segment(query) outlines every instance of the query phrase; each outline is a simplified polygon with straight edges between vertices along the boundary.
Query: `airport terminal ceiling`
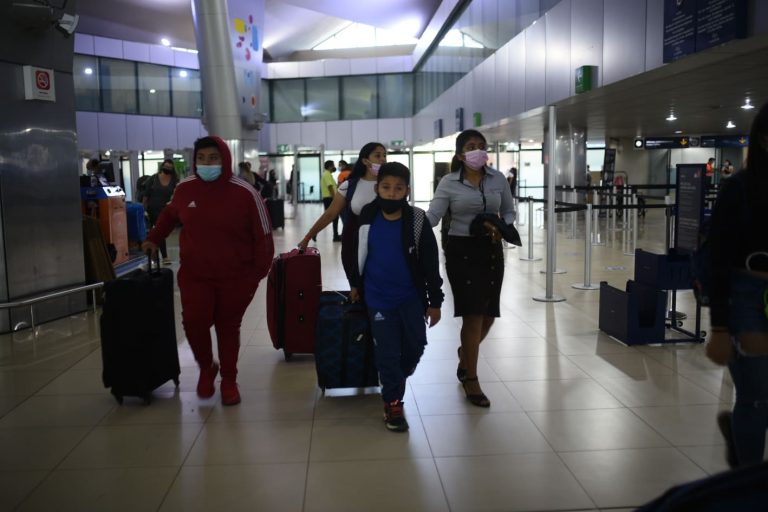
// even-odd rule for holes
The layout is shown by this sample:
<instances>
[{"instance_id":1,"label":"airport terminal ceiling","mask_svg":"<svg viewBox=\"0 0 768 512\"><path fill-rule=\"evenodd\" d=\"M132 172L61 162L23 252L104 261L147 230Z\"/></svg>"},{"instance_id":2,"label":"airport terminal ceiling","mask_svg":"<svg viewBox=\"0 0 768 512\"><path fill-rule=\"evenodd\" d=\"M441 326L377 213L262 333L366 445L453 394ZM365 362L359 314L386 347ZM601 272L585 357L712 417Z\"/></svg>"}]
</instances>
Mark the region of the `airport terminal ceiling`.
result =
<instances>
[{"instance_id":1,"label":"airport terminal ceiling","mask_svg":"<svg viewBox=\"0 0 768 512\"><path fill-rule=\"evenodd\" d=\"M756 36L701 53L637 76L558 102L558 124L586 128L590 140L612 137L661 136L708 134L746 133L754 112L740 109L747 97L758 107L768 100L768 36ZM352 22L367 23L383 28L409 27L414 35L420 35L440 4L440 0L324 0L266 0L265 45L273 59L288 58L292 53L310 48ZM156 44L161 35L171 38L173 46L196 47L189 0L78 0L77 9L82 16L78 32ZM512 141L530 139L541 141L547 116L545 109L536 109L498 123L486 130L490 139ZM671 109L675 112L676 121L666 121ZM728 120L737 126L726 130Z\"/></svg>"},{"instance_id":2,"label":"airport terminal ceiling","mask_svg":"<svg viewBox=\"0 0 768 512\"><path fill-rule=\"evenodd\" d=\"M308 50L345 27L352 21L405 33L419 38L440 4L440 0L265 0L264 46L272 60L284 60L297 51ZM77 0L77 11L81 18L78 32L154 44L158 43L160 37L168 37L174 46L194 49L196 45L191 10L191 0Z\"/></svg>"}]
</instances>

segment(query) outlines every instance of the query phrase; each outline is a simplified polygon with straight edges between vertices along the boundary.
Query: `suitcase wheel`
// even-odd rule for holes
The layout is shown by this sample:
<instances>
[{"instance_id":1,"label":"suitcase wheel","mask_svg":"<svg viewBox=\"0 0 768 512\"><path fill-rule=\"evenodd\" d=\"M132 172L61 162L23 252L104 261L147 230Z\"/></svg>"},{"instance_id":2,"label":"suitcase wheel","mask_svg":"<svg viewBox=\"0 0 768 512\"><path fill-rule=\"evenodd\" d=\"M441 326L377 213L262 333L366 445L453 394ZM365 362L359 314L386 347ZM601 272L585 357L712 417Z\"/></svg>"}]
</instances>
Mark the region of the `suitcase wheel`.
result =
<instances>
[{"instance_id":1,"label":"suitcase wheel","mask_svg":"<svg viewBox=\"0 0 768 512\"><path fill-rule=\"evenodd\" d=\"M284 352L284 357L285 361L290 361L293 355L292 353L285 351Z\"/></svg>"}]
</instances>

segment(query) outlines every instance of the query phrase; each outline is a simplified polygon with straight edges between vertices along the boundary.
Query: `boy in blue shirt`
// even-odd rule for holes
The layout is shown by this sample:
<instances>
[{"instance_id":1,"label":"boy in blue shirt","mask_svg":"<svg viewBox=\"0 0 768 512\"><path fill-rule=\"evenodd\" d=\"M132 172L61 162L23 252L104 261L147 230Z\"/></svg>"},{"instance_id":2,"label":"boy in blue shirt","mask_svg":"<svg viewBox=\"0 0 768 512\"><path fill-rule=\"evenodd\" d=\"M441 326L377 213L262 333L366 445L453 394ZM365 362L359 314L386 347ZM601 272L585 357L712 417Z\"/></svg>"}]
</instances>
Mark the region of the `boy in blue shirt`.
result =
<instances>
[{"instance_id":1,"label":"boy in blue shirt","mask_svg":"<svg viewBox=\"0 0 768 512\"><path fill-rule=\"evenodd\" d=\"M407 377L413 374L426 345L426 321L432 328L440 319L440 307L443 300L436 239L423 210L410 206L407 201L411 173L406 166L396 162L383 164L378 173L376 187L377 199L361 210L357 252L358 256L357 266L350 295L353 301L363 298L367 305L375 347L375 360L382 387L385 426L390 430L404 433L408 428L402 401Z\"/></svg>"}]
</instances>

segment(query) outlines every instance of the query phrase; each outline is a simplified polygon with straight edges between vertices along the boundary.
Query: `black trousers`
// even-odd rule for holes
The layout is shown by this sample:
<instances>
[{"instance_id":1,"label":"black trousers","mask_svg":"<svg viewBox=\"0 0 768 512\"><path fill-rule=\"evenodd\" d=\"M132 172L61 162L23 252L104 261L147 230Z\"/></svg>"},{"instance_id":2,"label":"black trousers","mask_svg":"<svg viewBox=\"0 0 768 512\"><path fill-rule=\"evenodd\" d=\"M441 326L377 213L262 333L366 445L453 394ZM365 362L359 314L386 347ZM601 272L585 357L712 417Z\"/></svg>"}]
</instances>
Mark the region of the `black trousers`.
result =
<instances>
[{"instance_id":1,"label":"black trousers","mask_svg":"<svg viewBox=\"0 0 768 512\"><path fill-rule=\"evenodd\" d=\"M336 216L333 221L333 234L334 238L338 238L339 235L338 230L338 216ZM329 197L327 198L323 198L324 209L328 209L333 201L333 197Z\"/></svg>"}]
</instances>

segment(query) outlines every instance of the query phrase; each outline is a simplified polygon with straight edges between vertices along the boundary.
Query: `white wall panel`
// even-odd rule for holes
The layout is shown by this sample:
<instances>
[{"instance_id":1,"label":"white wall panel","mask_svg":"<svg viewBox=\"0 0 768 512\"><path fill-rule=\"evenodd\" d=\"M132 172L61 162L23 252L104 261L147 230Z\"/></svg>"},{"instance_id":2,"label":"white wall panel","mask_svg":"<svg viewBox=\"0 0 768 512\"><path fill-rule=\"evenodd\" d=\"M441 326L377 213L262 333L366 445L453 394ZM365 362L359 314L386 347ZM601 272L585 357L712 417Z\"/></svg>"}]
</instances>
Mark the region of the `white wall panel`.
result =
<instances>
[{"instance_id":1,"label":"white wall panel","mask_svg":"<svg viewBox=\"0 0 768 512\"><path fill-rule=\"evenodd\" d=\"M123 45L121 40L96 36L94 36L94 54L100 56L122 59L123 57Z\"/></svg>"},{"instance_id":2,"label":"white wall panel","mask_svg":"<svg viewBox=\"0 0 768 512\"><path fill-rule=\"evenodd\" d=\"M199 62L198 55L194 53L177 51L173 50L173 66L191 69L199 69Z\"/></svg>"},{"instance_id":3,"label":"white wall panel","mask_svg":"<svg viewBox=\"0 0 768 512\"><path fill-rule=\"evenodd\" d=\"M209 135L209 133L207 128L201 121L201 123L199 127L200 131L199 133L199 137L204 137L208 135Z\"/></svg>"},{"instance_id":4,"label":"white wall panel","mask_svg":"<svg viewBox=\"0 0 768 512\"><path fill-rule=\"evenodd\" d=\"M258 147L260 151L267 152L273 152L271 143L272 139L271 135L273 132L271 124L264 124L261 130L258 131Z\"/></svg>"},{"instance_id":5,"label":"white wall panel","mask_svg":"<svg viewBox=\"0 0 768 512\"><path fill-rule=\"evenodd\" d=\"M268 136L269 142L268 146L263 146L259 149L265 150L264 149L271 153L277 153L277 127L280 125L273 123L264 126L268 132Z\"/></svg>"},{"instance_id":6,"label":"white wall panel","mask_svg":"<svg viewBox=\"0 0 768 512\"><path fill-rule=\"evenodd\" d=\"M278 63L270 63L268 67L268 79L295 78L299 76L299 66L297 62L280 62Z\"/></svg>"},{"instance_id":7,"label":"white wall panel","mask_svg":"<svg viewBox=\"0 0 768 512\"><path fill-rule=\"evenodd\" d=\"M359 148L355 148L352 139L352 121L330 121L326 123L326 148L330 150L340 150L361 149Z\"/></svg>"},{"instance_id":8,"label":"white wall panel","mask_svg":"<svg viewBox=\"0 0 768 512\"><path fill-rule=\"evenodd\" d=\"M275 141L274 142L276 146L282 144L299 145L301 140L301 130L300 123L278 123L277 126Z\"/></svg>"},{"instance_id":9,"label":"white wall panel","mask_svg":"<svg viewBox=\"0 0 768 512\"><path fill-rule=\"evenodd\" d=\"M350 74L376 74L376 59L350 59Z\"/></svg>"},{"instance_id":10,"label":"white wall panel","mask_svg":"<svg viewBox=\"0 0 768 512\"><path fill-rule=\"evenodd\" d=\"M127 148L126 131L126 116L122 114L98 113L99 147L95 149L103 150Z\"/></svg>"},{"instance_id":11,"label":"white wall panel","mask_svg":"<svg viewBox=\"0 0 768 512\"><path fill-rule=\"evenodd\" d=\"M96 112L76 112L77 145L79 149L84 149L99 150L99 139L98 116Z\"/></svg>"},{"instance_id":12,"label":"white wall panel","mask_svg":"<svg viewBox=\"0 0 768 512\"><path fill-rule=\"evenodd\" d=\"M152 116L153 137L154 137L155 149L164 149L168 148L175 149L180 147L179 143L176 123L176 119L171 117L166 117ZM184 147L188 147L186 141L182 146Z\"/></svg>"},{"instance_id":13,"label":"white wall panel","mask_svg":"<svg viewBox=\"0 0 768 512\"><path fill-rule=\"evenodd\" d=\"M94 37L90 35L75 33L74 36L74 53L81 54L92 55L95 53L94 46Z\"/></svg>"},{"instance_id":14,"label":"white wall panel","mask_svg":"<svg viewBox=\"0 0 768 512\"><path fill-rule=\"evenodd\" d=\"M545 74L546 86L546 104L552 104L569 96L570 89L569 85L573 82L571 66L571 0L564 0L546 13L546 70Z\"/></svg>"},{"instance_id":15,"label":"white wall panel","mask_svg":"<svg viewBox=\"0 0 768 512\"><path fill-rule=\"evenodd\" d=\"M645 67L645 45L646 29L644 21L646 14L646 0L611 0L604 3L604 40L603 45L604 51L602 84L606 85L643 72Z\"/></svg>"},{"instance_id":16,"label":"white wall panel","mask_svg":"<svg viewBox=\"0 0 768 512\"><path fill-rule=\"evenodd\" d=\"M324 65L323 61L308 61L304 62L299 62L299 76L304 77L317 77L324 76Z\"/></svg>"},{"instance_id":17,"label":"white wall panel","mask_svg":"<svg viewBox=\"0 0 768 512\"><path fill-rule=\"evenodd\" d=\"M412 68L411 56L388 56L386 57L381 57L376 59L377 73L393 73L410 72Z\"/></svg>"},{"instance_id":18,"label":"white wall panel","mask_svg":"<svg viewBox=\"0 0 768 512\"><path fill-rule=\"evenodd\" d=\"M352 149L359 150L364 145L369 142L379 141L378 128L378 122L375 120L356 120L352 121Z\"/></svg>"},{"instance_id":19,"label":"white wall panel","mask_svg":"<svg viewBox=\"0 0 768 512\"><path fill-rule=\"evenodd\" d=\"M142 43L127 41L123 41L123 55L125 59L143 62L150 62L150 45Z\"/></svg>"},{"instance_id":20,"label":"white wall panel","mask_svg":"<svg viewBox=\"0 0 768 512\"><path fill-rule=\"evenodd\" d=\"M300 124L300 144L304 147L308 147L319 148L319 146L326 143L326 122L305 122Z\"/></svg>"},{"instance_id":21,"label":"white wall panel","mask_svg":"<svg viewBox=\"0 0 768 512\"><path fill-rule=\"evenodd\" d=\"M430 142L434 139L433 134L433 126L434 118L423 114L413 118L413 145L420 145Z\"/></svg>"},{"instance_id":22,"label":"white wall panel","mask_svg":"<svg viewBox=\"0 0 768 512\"><path fill-rule=\"evenodd\" d=\"M510 65L509 58L509 45L504 45L495 53L496 61L496 68L494 77L495 85L495 94L493 98L493 105L499 115L495 116L500 119L508 116L510 111L510 98L509 89L510 85L509 72Z\"/></svg>"},{"instance_id":23,"label":"white wall panel","mask_svg":"<svg viewBox=\"0 0 768 512\"><path fill-rule=\"evenodd\" d=\"M525 71L525 95L524 110L528 110L534 108L544 105L546 100L546 82L545 78L546 72L546 18L541 18L534 24L529 27L524 31L525 37L526 64Z\"/></svg>"},{"instance_id":24,"label":"white wall panel","mask_svg":"<svg viewBox=\"0 0 768 512\"><path fill-rule=\"evenodd\" d=\"M153 136L152 118L148 116L130 115L126 115L126 139L127 145L124 149L142 151L158 149L162 149L162 146L156 145Z\"/></svg>"},{"instance_id":25,"label":"white wall panel","mask_svg":"<svg viewBox=\"0 0 768 512\"><path fill-rule=\"evenodd\" d=\"M324 69L324 76L342 76L350 74L351 65L349 59L329 59L324 61L325 66Z\"/></svg>"},{"instance_id":26,"label":"white wall panel","mask_svg":"<svg viewBox=\"0 0 768 512\"><path fill-rule=\"evenodd\" d=\"M597 87L601 83L602 71L603 43L603 24L604 0L572 0L571 29L571 62L572 74L576 68L587 65L598 67L598 76L597 81L593 83L593 87ZM570 82L569 90L571 95L575 94L574 78Z\"/></svg>"},{"instance_id":27,"label":"white wall panel","mask_svg":"<svg viewBox=\"0 0 768 512\"><path fill-rule=\"evenodd\" d=\"M378 125L377 129L379 141L388 146L393 140L407 140L405 136L405 120L402 118L395 118L391 119L380 119L377 121Z\"/></svg>"},{"instance_id":28,"label":"white wall panel","mask_svg":"<svg viewBox=\"0 0 768 512\"><path fill-rule=\"evenodd\" d=\"M414 122L412 118L404 118L404 139L407 145L412 146L414 139L414 132L413 128Z\"/></svg>"},{"instance_id":29,"label":"white wall panel","mask_svg":"<svg viewBox=\"0 0 768 512\"><path fill-rule=\"evenodd\" d=\"M201 123L199 119L187 118L176 118L177 122L177 126L178 148L192 148L195 140L199 137L200 127Z\"/></svg>"},{"instance_id":30,"label":"white wall panel","mask_svg":"<svg viewBox=\"0 0 768 512\"><path fill-rule=\"evenodd\" d=\"M526 81L525 77L526 67L526 44L525 33L521 33L506 45L509 51L508 60L509 58L509 110L508 115L515 115L525 111L525 95Z\"/></svg>"},{"instance_id":31,"label":"white wall panel","mask_svg":"<svg viewBox=\"0 0 768 512\"><path fill-rule=\"evenodd\" d=\"M663 65L664 2L664 0L647 0L646 29L645 71L653 69ZM764 4L767 2L760 2Z\"/></svg>"},{"instance_id":32,"label":"white wall panel","mask_svg":"<svg viewBox=\"0 0 768 512\"><path fill-rule=\"evenodd\" d=\"M157 45L150 45L149 50L149 60L151 63L170 66L174 65L174 51L170 47L166 47Z\"/></svg>"}]
</instances>

